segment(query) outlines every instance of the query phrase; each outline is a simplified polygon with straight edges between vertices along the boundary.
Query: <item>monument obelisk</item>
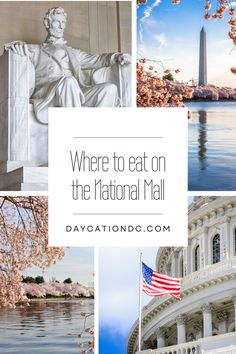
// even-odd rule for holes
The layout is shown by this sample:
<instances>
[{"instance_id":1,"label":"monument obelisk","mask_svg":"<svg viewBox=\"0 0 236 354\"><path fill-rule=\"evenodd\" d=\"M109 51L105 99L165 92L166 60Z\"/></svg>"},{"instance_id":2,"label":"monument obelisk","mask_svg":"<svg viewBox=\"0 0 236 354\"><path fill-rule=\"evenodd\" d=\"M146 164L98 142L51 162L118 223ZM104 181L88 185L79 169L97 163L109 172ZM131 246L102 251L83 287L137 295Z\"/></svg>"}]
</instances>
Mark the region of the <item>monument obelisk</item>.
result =
<instances>
[{"instance_id":1,"label":"monument obelisk","mask_svg":"<svg viewBox=\"0 0 236 354\"><path fill-rule=\"evenodd\" d=\"M200 34L200 42L199 61L199 76L198 85L201 86L206 86L207 84L207 61L206 42L206 32L204 27L202 27Z\"/></svg>"}]
</instances>

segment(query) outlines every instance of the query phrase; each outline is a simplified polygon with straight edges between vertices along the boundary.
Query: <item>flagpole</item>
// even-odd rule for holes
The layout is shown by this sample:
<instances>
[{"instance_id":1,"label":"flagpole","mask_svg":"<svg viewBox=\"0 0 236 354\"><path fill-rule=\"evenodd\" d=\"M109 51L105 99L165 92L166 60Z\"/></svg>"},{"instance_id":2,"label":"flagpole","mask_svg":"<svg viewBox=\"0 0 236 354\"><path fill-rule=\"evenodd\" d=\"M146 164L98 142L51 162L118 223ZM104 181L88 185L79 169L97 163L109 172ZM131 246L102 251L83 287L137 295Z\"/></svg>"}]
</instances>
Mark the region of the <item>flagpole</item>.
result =
<instances>
[{"instance_id":1,"label":"flagpole","mask_svg":"<svg viewBox=\"0 0 236 354\"><path fill-rule=\"evenodd\" d=\"M142 315L142 280L142 253L140 253L140 261L139 278L139 327L138 344L138 350L140 353L141 349L141 333Z\"/></svg>"}]
</instances>

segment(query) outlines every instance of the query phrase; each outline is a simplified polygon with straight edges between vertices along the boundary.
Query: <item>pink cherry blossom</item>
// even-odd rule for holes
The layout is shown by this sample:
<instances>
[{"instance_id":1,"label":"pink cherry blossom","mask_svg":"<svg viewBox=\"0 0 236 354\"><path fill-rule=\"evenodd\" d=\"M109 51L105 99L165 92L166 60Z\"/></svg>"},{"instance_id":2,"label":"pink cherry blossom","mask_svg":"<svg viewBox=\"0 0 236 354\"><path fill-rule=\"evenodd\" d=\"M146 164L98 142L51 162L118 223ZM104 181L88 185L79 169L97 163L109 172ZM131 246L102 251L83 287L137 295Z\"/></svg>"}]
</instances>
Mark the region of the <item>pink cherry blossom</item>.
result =
<instances>
[{"instance_id":1,"label":"pink cherry blossom","mask_svg":"<svg viewBox=\"0 0 236 354\"><path fill-rule=\"evenodd\" d=\"M63 248L53 247L48 247L48 202L47 197L30 196L24 197L19 197L5 196L0 198L0 307L14 308L17 303L27 303L28 299L25 295L25 291L22 282L22 275L23 271L34 266L44 269L55 263L57 261L63 258L65 252ZM39 297L45 296L45 289L35 287L30 290Z\"/></svg>"}]
</instances>

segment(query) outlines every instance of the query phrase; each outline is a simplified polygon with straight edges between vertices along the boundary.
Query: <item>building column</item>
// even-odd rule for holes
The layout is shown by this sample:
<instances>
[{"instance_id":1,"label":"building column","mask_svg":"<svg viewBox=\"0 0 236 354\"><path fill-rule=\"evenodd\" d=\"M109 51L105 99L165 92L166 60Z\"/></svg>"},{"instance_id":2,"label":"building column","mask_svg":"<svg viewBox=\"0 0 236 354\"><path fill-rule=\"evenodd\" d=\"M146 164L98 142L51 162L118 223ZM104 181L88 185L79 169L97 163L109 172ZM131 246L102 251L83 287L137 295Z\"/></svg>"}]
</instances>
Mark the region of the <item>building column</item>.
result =
<instances>
[{"instance_id":1,"label":"building column","mask_svg":"<svg viewBox=\"0 0 236 354\"><path fill-rule=\"evenodd\" d=\"M220 240L220 248L221 252L220 257L221 260L224 260L229 258L230 242L230 222L231 218L226 216L224 224L223 222L218 229L219 229L219 233L221 237ZM219 214L224 215L224 208L220 208L219 210Z\"/></svg>"},{"instance_id":2,"label":"building column","mask_svg":"<svg viewBox=\"0 0 236 354\"><path fill-rule=\"evenodd\" d=\"M177 326L177 330L178 342L177 344L186 343L186 330L185 326L186 318L185 316L181 314L182 315L178 315L176 319Z\"/></svg>"},{"instance_id":3,"label":"building column","mask_svg":"<svg viewBox=\"0 0 236 354\"><path fill-rule=\"evenodd\" d=\"M204 258L205 250L205 246L204 233L202 237L201 235L199 242L200 248L200 269L203 268L204 268L205 264L205 256Z\"/></svg>"},{"instance_id":4,"label":"building column","mask_svg":"<svg viewBox=\"0 0 236 354\"><path fill-rule=\"evenodd\" d=\"M227 333L227 323L228 315L227 311L223 310L224 311L221 311L217 313L218 325L219 334L223 334Z\"/></svg>"},{"instance_id":5,"label":"building column","mask_svg":"<svg viewBox=\"0 0 236 354\"><path fill-rule=\"evenodd\" d=\"M179 277L178 261L179 253L178 251L174 251L174 255L173 266L173 273L172 273L174 277Z\"/></svg>"},{"instance_id":6,"label":"building column","mask_svg":"<svg viewBox=\"0 0 236 354\"><path fill-rule=\"evenodd\" d=\"M231 219L232 218L228 217L226 219L226 226L225 243L225 255L222 256L226 259L227 259L232 256L231 255L231 253L233 249L233 246L231 249L231 241L232 237L230 230L230 225ZM233 254L232 254L233 257L235 255Z\"/></svg>"},{"instance_id":7,"label":"building column","mask_svg":"<svg viewBox=\"0 0 236 354\"><path fill-rule=\"evenodd\" d=\"M234 303L234 310L235 314L234 318L235 320L235 332L236 330L236 295L232 297L232 299Z\"/></svg>"},{"instance_id":8,"label":"building column","mask_svg":"<svg viewBox=\"0 0 236 354\"><path fill-rule=\"evenodd\" d=\"M165 342L166 330L164 327L158 327L156 332L157 340L157 348L162 348L166 346Z\"/></svg>"},{"instance_id":9,"label":"building column","mask_svg":"<svg viewBox=\"0 0 236 354\"><path fill-rule=\"evenodd\" d=\"M208 237L208 232L209 228L208 227L204 227L204 229L202 237L200 239L200 268L204 268L208 263L209 265L208 245L207 243Z\"/></svg>"},{"instance_id":10,"label":"building column","mask_svg":"<svg viewBox=\"0 0 236 354\"><path fill-rule=\"evenodd\" d=\"M188 247L184 247L183 250L183 272L184 276L186 276L191 273L191 242L188 242Z\"/></svg>"},{"instance_id":11,"label":"building column","mask_svg":"<svg viewBox=\"0 0 236 354\"><path fill-rule=\"evenodd\" d=\"M208 303L205 303L201 308L203 315L203 321L204 337L212 336L212 312L213 308L212 304Z\"/></svg>"}]
</instances>

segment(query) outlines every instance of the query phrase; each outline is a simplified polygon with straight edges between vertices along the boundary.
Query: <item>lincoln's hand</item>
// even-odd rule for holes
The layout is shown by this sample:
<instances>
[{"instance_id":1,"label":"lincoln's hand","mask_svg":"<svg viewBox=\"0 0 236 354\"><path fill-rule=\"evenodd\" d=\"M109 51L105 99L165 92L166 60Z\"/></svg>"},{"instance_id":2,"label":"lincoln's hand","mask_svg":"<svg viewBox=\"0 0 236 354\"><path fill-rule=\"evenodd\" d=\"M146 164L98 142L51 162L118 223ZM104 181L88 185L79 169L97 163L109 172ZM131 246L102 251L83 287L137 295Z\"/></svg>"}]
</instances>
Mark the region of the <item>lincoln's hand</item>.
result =
<instances>
[{"instance_id":1,"label":"lincoln's hand","mask_svg":"<svg viewBox=\"0 0 236 354\"><path fill-rule=\"evenodd\" d=\"M16 41L12 42L5 44L5 50L10 50L14 53L22 56L26 56L29 55L28 47L26 43L21 41Z\"/></svg>"},{"instance_id":2,"label":"lincoln's hand","mask_svg":"<svg viewBox=\"0 0 236 354\"><path fill-rule=\"evenodd\" d=\"M121 64L120 65L130 64L131 62L131 58L130 54L126 53L121 53L117 55L117 62Z\"/></svg>"}]
</instances>

